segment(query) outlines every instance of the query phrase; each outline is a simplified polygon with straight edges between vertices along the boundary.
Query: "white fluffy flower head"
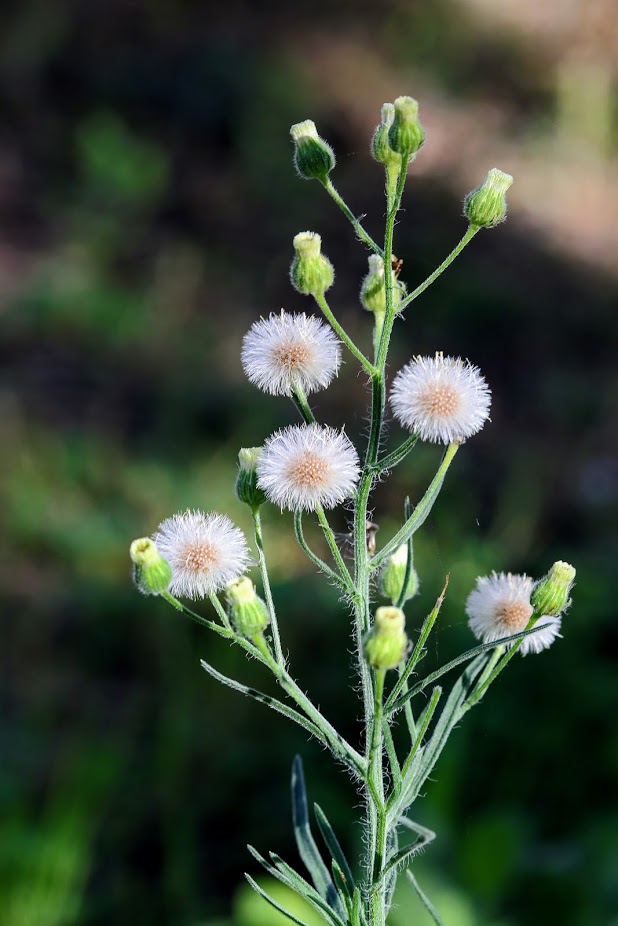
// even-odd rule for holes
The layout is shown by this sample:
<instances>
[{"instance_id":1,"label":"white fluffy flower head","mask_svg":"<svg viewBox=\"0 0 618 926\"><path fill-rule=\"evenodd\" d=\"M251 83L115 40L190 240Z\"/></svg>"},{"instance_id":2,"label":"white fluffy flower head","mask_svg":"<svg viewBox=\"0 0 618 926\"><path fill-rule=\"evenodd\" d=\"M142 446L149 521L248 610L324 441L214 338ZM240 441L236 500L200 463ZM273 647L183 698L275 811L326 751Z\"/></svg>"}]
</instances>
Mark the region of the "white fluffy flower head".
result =
<instances>
[{"instance_id":1,"label":"white fluffy flower head","mask_svg":"<svg viewBox=\"0 0 618 926\"><path fill-rule=\"evenodd\" d=\"M277 432L265 442L258 464L258 485L264 490L271 502L289 510L313 510L320 505L329 509L353 494L359 477L359 458L353 445L345 434L329 427L312 424L300 426L291 426Z\"/></svg>"},{"instance_id":2,"label":"white fluffy flower head","mask_svg":"<svg viewBox=\"0 0 618 926\"><path fill-rule=\"evenodd\" d=\"M282 312L253 324L244 337L241 358L244 371L250 381L260 389L274 395L291 395L295 387L300 387L306 394L327 387L338 371L341 360L340 344L331 328L313 316Z\"/></svg>"},{"instance_id":3,"label":"white fluffy flower head","mask_svg":"<svg viewBox=\"0 0 618 926\"><path fill-rule=\"evenodd\" d=\"M193 599L202 598L220 589L243 573L249 563L249 553L243 533L236 527L227 516L211 513L205 514L198 510L187 511L163 520L153 538L162 557L170 563L173 575L169 589L172 594Z\"/></svg>"},{"instance_id":4,"label":"white fluffy flower head","mask_svg":"<svg viewBox=\"0 0 618 926\"><path fill-rule=\"evenodd\" d=\"M469 618L469 626L476 637L486 643L492 642L525 630L534 610L529 599L535 582L527 576L492 572L490 576L478 577L476 587L470 594L466 603L466 612ZM518 651L523 655L533 652L537 653L550 646L559 634L561 621L559 617L542 616L537 620L538 630L523 638Z\"/></svg>"},{"instance_id":5,"label":"white fluffy flower head","mask_svg":"<svg viewBox=\"0 0 618 926\"><path fill-rule=\"evenodd\" d=\"M403 426L409 429L425 441L448 444L466 439L479 431L488 419L491 401L491 393L479 369L461 358L454 358L437 353L434 357L417 357L403 368L395 377L390 399L394 414Z\"/></svg>"}]
</instances>

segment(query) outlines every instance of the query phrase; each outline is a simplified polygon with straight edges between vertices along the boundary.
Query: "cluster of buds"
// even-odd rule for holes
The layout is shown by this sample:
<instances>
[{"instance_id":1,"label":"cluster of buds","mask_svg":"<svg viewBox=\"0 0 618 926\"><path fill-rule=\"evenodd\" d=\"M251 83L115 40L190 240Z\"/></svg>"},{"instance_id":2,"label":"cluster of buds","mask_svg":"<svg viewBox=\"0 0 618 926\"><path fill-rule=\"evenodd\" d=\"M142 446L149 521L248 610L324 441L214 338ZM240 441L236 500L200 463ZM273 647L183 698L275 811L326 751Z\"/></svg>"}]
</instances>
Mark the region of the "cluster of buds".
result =
<instances>
[{"instance_id":1,"label":"cluster of buds","mask_svg":"<svg viewBox=\"0 0 618 926\"><path fill-rule=\"evenodd\" d=\"M384 103L381 112L381 122L375 129L371 144L371 150L374 158L385 165L388 171L394 170L398 172L403 158L409 161L413 159L425 141L425 132L418 118L418 103L414 98L407 96L400 96L392 103Z\"/></svg>"}]
</instances>

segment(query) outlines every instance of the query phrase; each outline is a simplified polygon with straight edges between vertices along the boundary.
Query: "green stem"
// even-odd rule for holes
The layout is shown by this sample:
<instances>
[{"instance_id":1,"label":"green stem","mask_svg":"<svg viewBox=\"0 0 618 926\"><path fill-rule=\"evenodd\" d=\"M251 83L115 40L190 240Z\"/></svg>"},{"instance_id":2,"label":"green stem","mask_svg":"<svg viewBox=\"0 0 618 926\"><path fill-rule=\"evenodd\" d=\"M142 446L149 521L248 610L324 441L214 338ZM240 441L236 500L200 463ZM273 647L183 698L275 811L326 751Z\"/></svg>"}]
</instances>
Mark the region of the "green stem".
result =
<instances>
[{"instance_id":1,"label":"green stem","mask_svg":"<svg viewBox=\"0 0 618 926\"><path fill-rule=\"evenodd\" d=\"M264 550L261 517L259 508L253 508L252 513L256 545L258 552L258 558L261 577L265 598L270 620L270 627L277 661L282 665L286 662L283 654L275 607L272 594Z\"/></svg>"},{"instance_id":2,"label":"green stem","mask_svg":"<svg viewBox=\"0 0 618 926\"><path fill-rule=\"evenodd\" d=\"M479 230L479 226L470 225L460 241L447 257L434 272L399 304L399 311L402 311L428 288L448 267L456 258Z\"/></svg>"},{"instance_id":3,"label":"green stem","mask_svg":"<svg viewBox=\"0 0 618 926\"><path fill-rule=\"evenodd\" d=\"M368 882L371 886L370 899L371 926L383 926L385 919L385 892L382 875L386 860L387 829L386 824L386 812L384 796L383 751L383 701L385 670L376 670L375 675L373 712L367 758L368 768L368 777L372 789L374 805L370 820L368 864Z\"/></svg>"},{"instance_id":4,"label":"green stem","mask_svg":"<svg viewBox=\"0 0 618 926\"><path fill-rule=\"evenodd\" d=\"M315 510L326 540L339 570L342 579L350 596L354 597L354 584L337 544L335 536L328 522L326 515L322 506L317 504Z\"/></svg>"},{"instance_id":5,"label":"green stem","mask_svg":"<svg viewBox=\"0 0 618 926\"><path fill-rule=\"evenodd\" d=\"M378 461L375 467L376 473L382 473L393 468L401 462L405 458L415 445L418 439L418 435L412 434L405 439L401 445L389 454Z\"/></svg>"},{"instance_id":6,"label":"green stem","mask_svg":"<svg viewBox=\"0 0 618 926\"><path fill-rule=\"evenodd\" d=\"M396 216L400 206L407 174L408 158L403 158L391 207L387 216L384 251L384 271L386 310L376 364L377 369L383 378L392 330L396 313L402 309L402 303L395 307L393 297L393 276L390 271L392 263L394 227Z\"/></svg>"},{"instance_id":7,"label":"green stem","mask_svg":"<svg viewBox=\"0 0 618 926\"><path fill-rule=\"evenodd\" d=\"M422 499L416 506L410 517L397 533L373 559L371 565L371 569L378 569L389 556L393 553L415 533L422 525L428 516L439 493L447 471L459 447L458 443L452 443L448 447L435 476Z\"/></svg>"},{"instance_id":8,"label":"green stem","mask_svg":"<svg viewBox=\"0 0 618 926\"><path fill-rule=\"evenodd\" d=\"M342 341L361 364L367 373L372 377L376 370L370 361L354 343L337 320L334 315L327 302L323 293L317 293L313 295L315 300L332 327Z\"/></svg>"},{"instance_id":9,"label":"green stem","mask_svg":"<svg viewBox=\"0 0 618 926\"><path fill-rule=\"evenodd\" d=\"M366 773L366 762L363 758L337 731L289 674L286 668L277 662L270 652L263 638L258 648L282 688L289 696L302 710L305 714L319 729L323 735L325 743L330 747L334 754L343 760L362 778Z\"/></svg>"},{"instance_id":10,"label":"green stem","mask_svg":"<svg viewBox=\"0 0 618 926\"><path fill-rule=\"evenodd\" d=\"M344 591L348 593L349 591L343 579L322 560L309 546L304 536L302 525L302 511L297 511L294 516L294 522L296 538L301 548L312 562L333 581Z\"/></svg>"},{"instance_id":11,"label":"green stem","mask_svg":"<svg viewBox=\"0 0 618 926\"><path fill-rule=\"evenodd\" d=\"M291 397L305 422L308 424L313 424L316 420L310 407L305 393L303 389L300 385L296 385Z\"/></svg>"},{"instance_id":12,"label":"green stem","mask_svg":"<svg viewBox=\"0 0 618 926\"><path fill-rule=\"evenodd\" d=\"M236 640L236 635L230 627L227 618L225 614L226 625L223 627L191 610L168 592L164 591L160 596L169 603L177 610L197 623L215 632L224 638Z\"/></svg>"},{"instance_id":13,"label":"green stem","mask_svg":"<svg viewBox=\"0 0 618 926\"><path fill-rule=\"evenodd\" d=\"M354 215L333 185L329 177L327 177L323 184L326 190L334 201L352 224L358 237L362 241L378 255L383 256L383 251L365 230L358 219Z\"/></svg>"}]
</instances>

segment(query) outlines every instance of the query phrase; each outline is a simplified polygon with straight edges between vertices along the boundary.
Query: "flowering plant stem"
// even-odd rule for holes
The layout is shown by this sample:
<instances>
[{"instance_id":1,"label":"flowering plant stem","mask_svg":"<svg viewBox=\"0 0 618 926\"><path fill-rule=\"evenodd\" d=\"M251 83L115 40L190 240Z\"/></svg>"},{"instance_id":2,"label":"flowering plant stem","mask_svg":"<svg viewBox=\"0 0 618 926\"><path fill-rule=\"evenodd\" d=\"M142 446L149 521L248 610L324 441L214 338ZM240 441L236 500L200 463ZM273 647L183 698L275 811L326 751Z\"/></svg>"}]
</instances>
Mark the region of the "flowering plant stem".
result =
<instances>
[{"instance_id":1,"label":"flowering plant stem","mask_svg":"<svg viewBox=\"0 0 618 926\"><path fill-rule=\"evenodd\" d=\"M371 149L386 168L386 219L383 247L376 244L330 182L335 156L310 119L292 127L297 171L307 179L318 179L351 223L359 239L373 251L361 293L364 307L374 312L373 359L369 359L338 322L324 294L335 278L331 263L321 253L321 237L312 231L297 234L291 278L298 291L312 296L331 327L316 318L282 313L254 324L243 343L242 364L250 380L268 392L291 397L304 423L276 432L261 447L241 449L236 489L239 500L249 505L264 601L244 573L251 559L244 535L224 516L187 511L163 522L154 538L140 538L131 545L135 579L142 592L161 595L173 608L239 647L268 673L288 701L228 678L204 660L202 666L214 679L286 716L323 745L351 774L364 798L365 855L356 878L323 811L316 807L316 821L331 860L327 866L311 832L301 759L294 759L292 777L292 816L296 842L311 883L272 852L269 861L250 849L269 874L306 899L331 926L385 926L398 874L436 834L407 817L457 723L481 698L517 652L540 651L555 639L576 570L561 562L535 587L531 578L502 573L480 578L465 607L480 644L419 679L415 679L446 595L448 576L413 645L408 646L403 609L419 588L413 564L412 538L429 516L461 443L481 428L488 417L491 394L479 370L458 358L416 358L396 376L390 396L394 414L410 432L394 451L383 453L388 351L397 315L436 280L480 230L503 220L506 211L505 190L513 179L494 168L464 203L470 225L456 247L431 275L404 299L392 265L394 232L408 169L424 138L414 99L402 97L384 107ZM295 536L302 551L339 591L352 612L357 675L362 699L362 742L357 749L342 736L290 674L268 570L260 508L266 499L293 512ZM414 508L406 497L402 526L376 553L370 498L375 482L407 457L419 439L442 444L446 448L433 479ZM362 462L347 434L318 424L306 395L329 384L340 363L341 341L360 365L371 385L370 428ZM325 511L351 497L354 502L352 522L353 565L346 562ZM316 518L329 553L329 563L311 548L302 529L304 511ZM219 622L204 618L181 603L173 592L192 598L209 598ZM408 878L436 925L443 921L410 872ZM442 687L433 683L460 666L464 668L442 703ZM305 924L247 876L262 897L300 926ZM393 731L401 715L405 720L406 755ZM430 695L417 717L411 701L432 686ZM376 585L390 603L371 614ZM416 841L398 845L411 830ZM225 588L227 609L216 594Z\"/></svg>"}]
</instances>

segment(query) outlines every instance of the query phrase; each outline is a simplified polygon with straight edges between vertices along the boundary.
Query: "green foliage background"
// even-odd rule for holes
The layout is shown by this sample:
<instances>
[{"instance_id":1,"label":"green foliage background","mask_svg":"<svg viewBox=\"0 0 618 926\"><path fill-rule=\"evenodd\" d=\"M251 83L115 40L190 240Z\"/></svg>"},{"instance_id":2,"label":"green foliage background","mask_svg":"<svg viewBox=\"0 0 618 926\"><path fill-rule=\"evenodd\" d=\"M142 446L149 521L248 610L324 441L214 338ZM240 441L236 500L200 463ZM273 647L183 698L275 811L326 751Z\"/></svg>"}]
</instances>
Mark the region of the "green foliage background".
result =
<instances>
[{"instance_id":1,"label":"green foliage background","mask_svg":"<svg viewBox=\"0 0 618 926\"><path fill-rule=\"evenodd\" d=\"M461 148L479 181L495 156L506 171L519 166L508 225L479 238L396 328L392 369L416 353L442 349L478 363L494 390L493 422L459 454L438 505L415 545L422 590L409 614L409 626L422 619L449 571L452 579L429 661L440 664L471 644L461 607L475 576L495 568L540 575L558 557L578 566L575 606L564 622L564 639L542 657L518 660L453 738L418 809L419 820L440 834L417 868L449 926L616 926L618 919L617 541L618 455L612 420L616 410L616 277L601 252L616 181L616 109L573 125L553 78L568 45L548 62L533 33L489 28L476 8L457 2L313 3L96 2L26 0L2 6L0 36L0 447L2 630L0 686L0 920L7 926L96 926L108 924L271 926L273 913L242 884L246 841L293 858L287 778L294 751L304 755L310 794L326 809L351 855L361 852L357 795L300 732L217 686L200 670L199 656L257 685L260 669L130 586L127 544L183 507L216 508L247 524L232 490L237 449L256 444L295 416L292 407L249 389L239 365L240 339L252 320L275 309L311 309L288 285L292 235L304 227L318 230L338 273L332 303L356 340L369 343L369 325L356 300L367 255L319 188L293 176L288 125L312 117L339 154L336 183L376 236L383 222L382 176L368 154L368 137L384 99L412 92L427 117L428 147ZM349 737L357 736L358 706L350 690L348 623L332 589L319 583L293 545L290 519L271 509L264 514L283 632L298 677ZM395 247L410 285L424 279L464 230L460 199L446 171L411 176ZM395 526L406 494L417 500L440 458L437 448L418 448L375 497L382 537ZM532 177L543 163L572 177L573 215L562 239L545 228L547 185L517 208L517 181L525 185L524 144ZM318 414L357 438L365 433L367 392L351 360L336 385L316 398ZM459 115L450 135L432 134L432 101ZM427 922L404 890L393 925ZM482 161L469 147L486 138ZM606 190L607 200L589 195L595 183Z\"/></svg>"}]
</instances>

